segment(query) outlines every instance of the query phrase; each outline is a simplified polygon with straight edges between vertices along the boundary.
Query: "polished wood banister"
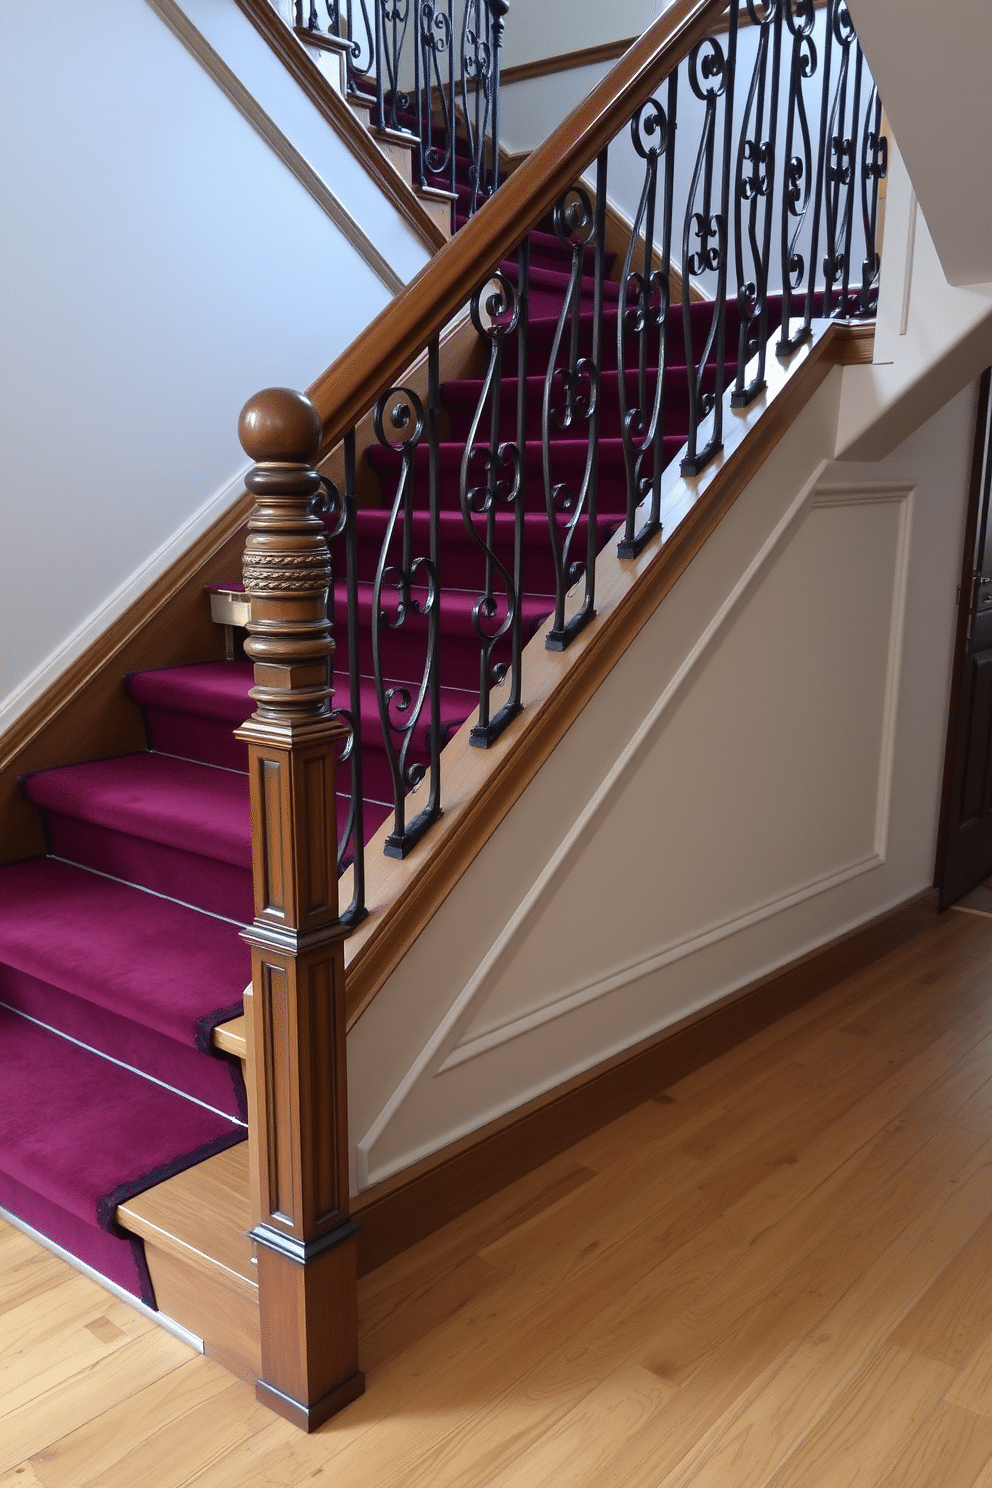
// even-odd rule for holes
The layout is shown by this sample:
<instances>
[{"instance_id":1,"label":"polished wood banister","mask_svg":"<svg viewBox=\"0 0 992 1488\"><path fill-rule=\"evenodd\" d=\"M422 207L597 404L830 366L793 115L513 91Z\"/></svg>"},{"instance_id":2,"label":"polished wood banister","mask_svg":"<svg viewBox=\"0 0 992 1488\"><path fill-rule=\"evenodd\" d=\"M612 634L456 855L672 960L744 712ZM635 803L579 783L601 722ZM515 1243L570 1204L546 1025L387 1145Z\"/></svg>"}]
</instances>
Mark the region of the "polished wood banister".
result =
<instances>
[{"instance_id":1,"label":"polished wood banister","mask_svg":"<svg viewBox=\"0 0 992 1488\"><path fill-rule=\"evenodd\" d=\"M627 120L650 96L656 87L713 28L725 8L725 0L679 0L644 33L580 105L549 136L337 360L307 390L323 421L323 450L333 447L402 374L429 341L455 316L493 267L510 253L617 134L617 119Z\"/></svg>"}]
</instances>

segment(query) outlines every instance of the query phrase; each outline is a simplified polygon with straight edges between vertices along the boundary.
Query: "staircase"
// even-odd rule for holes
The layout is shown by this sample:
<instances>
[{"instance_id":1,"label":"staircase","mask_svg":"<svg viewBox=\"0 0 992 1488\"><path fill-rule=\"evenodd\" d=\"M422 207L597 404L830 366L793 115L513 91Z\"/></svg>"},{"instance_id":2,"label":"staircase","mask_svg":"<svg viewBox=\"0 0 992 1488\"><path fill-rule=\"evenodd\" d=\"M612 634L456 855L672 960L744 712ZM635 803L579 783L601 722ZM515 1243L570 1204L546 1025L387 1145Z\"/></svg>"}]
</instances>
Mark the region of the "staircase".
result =
<instances>
[{"instance_id":1,"label":"staircase","mask_svg":"<svg viewBox=\"0 0 992 1488\"><path fill-rule=\"evenodd\" d=\"M222 1026L240 1013L251 964L239 929L255 915L248 744L233 733L252 712L253 668L237 645L230 659L131 674L120 681L144 721L145 751L42 770L23 779L23 793L44 819L48 855L0 867L0 1070L8 1097L0 1114L0 1206L124 1289L204 1335L209 1350L244 1377L257 1377L256 1276L250 1242L245 1142L249 1115L238 1039ZM661 317L635 366L620 365L621 322L633 307L625 287L632 262L583 244L560 210L539 219L522 257L504 258L482 295L484 342L496 326L499 354L487 375L441 376L437 452L404 434L409 408L395 412L394 427L359 452L361 490L373 498L354 510L354 552L349 556L334 501L324 517L335 573L332 603L336 703L350 698L353 734L363 742L360 801L348 762L338 772L337 824L343 868L388 824L400 799L438 769L435 751L464 729L484 698L519 667L519 649L554 615L561 648L569 641L560 624L566 596L650 491L650 478L632 507L624 411L644 404L644 385L658 386L666 414L657 454L666 467L696 439L701 413L749 360L752 335L744 300L727 299L720 338L710 300L677 305ZM517 437L526 495L516 502L512 472L497 480L481 458L476 498L471 493L482 407L491 459ZM436 598L415 568L391 586L389 552L424 553L436 541L441 588ZM463 228L473 204L472 152L456 148L455 227ZM598 358L595 450L588 435L591 411L582 365ZM765 293L761 311L770 326L783 316L782 300ZM544 468L553 464L557 503L549 513ZM515 303L527 328L525 380ZM493 571L523 579L501 593ZM428 686L424 653L439 659ZM563 325L571 346L560 364Z\"/></svg>"}]
</instances>

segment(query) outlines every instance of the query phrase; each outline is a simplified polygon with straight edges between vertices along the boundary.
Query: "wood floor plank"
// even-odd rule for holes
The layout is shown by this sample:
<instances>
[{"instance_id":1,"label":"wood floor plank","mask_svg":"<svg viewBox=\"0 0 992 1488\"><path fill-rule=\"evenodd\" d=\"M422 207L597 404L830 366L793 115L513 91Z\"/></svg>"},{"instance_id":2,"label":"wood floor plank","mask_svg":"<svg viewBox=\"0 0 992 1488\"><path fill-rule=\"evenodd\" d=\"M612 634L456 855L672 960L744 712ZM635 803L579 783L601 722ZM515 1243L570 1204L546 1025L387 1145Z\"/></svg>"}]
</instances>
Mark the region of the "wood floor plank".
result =
<instances>
[{"instance_id":1,"label":"wood floor plank","mask_svg":"<svg viewBox=\"0 0 992 1488\"><path fill-rule=\"evenodd\" d=\"M155 1324L127 1304L109 1295L89 1278L79 1276L78 1281L84 1283L82 1293L73 1293L74 1299L83 1298L67 1309L62 1323L47 1313L39 1336L3 1357L0 1391L0 1421L84 1371L134 1338L158 1331ZM6 1318L16 1320L22 1340L25 1320L21 1309L12 1309ZM64 1295L66 1288L61 1286L54 1289L53 1295Z\"/></svg>"},{"instance_id":2,"label":"wood floor plank","mask_svg":"<svg viewBox=\"0 0 992 1488\"><path fill-rule=\"evenodd\" d=\"M114 1404L133 1395L153 1380L160 1379L191 1357L190 1347L163 1329L154 1327L128 1343L126 1347L105 1350L103 1355L69 1374L55 1366L45 1377L45 1387L4 1417L0 1443L0 1470L31 1457Z\"/></svg>"},{"instance_id":3,"label":"wood floor plank","mask_svg":"<svg viewBox=\"0 0 992 1488\"><path fill-rule=\"evenodd\" d=\"M406 1279L394 1283L392 1287L378 1289L371 1307L360 1298L359 1317L363 1369L371 1372L412 1342L428 1333L494 1282L497 1276L495 1270L478 1256L469 1256L439 1277L427 1279L419 1287L411 1287Z\"/></svg>"},{"instance_id":4,"label":"wood floor plank","mask_svg":"<svg viewBox=\"0 0 992 1488\"><path fill-rule=\"evenodd\" d=\"M231 1387L231 1376L218 1365L194 1355L160 1378L80 1425L34 1455L29 1464L41 1488L76 1488L115 1470L140 1439L149 1437L174 1422L184 1425L186 1415Z\"/></svg>"},{"instance_id":5,"label":"wood floor plank","mask_svg":"<svg viewBox=\"0 0 992 1488\"><path fill-rule=\"evenodd\" d=\"M43 1488L35 1474L30 1464L21 1464L8 1472L0 1472L0 1488Z\"/></svg>"},{"instance_id":6,"label":"wood floor plank","mask_svg":"<svg viewBox=\"0 0 992 1488\"><path fill-rule=\"evenodd\" d=\"M968 1360L946 1393L947 1400L992 1421L992 1336L987 1332L980 1342L970 1360Z\"/></svg>"},{"instance_id":7,"label":"wood floor plank","mask_svg":"<svg viewBox=\"0 0 992 1488\"><path fill-rule=\"evenodd\" d=\"M64 1279L66 1262L0 1219L0 1238L7 1241L0 1252L0 1318L13 1308L22 1306L34 1297L41 1297ZM3 1352L6 1340L4 1325L0 1322L0 1353ZM16 1237L16 1244L11 1244L8 1237Z\"/></svg>"},{"instance_id":8,"label":"wood floor plank","mask_svg":"<svg viewBox=\"0 0 992 1488\"><path fill-rule=\"evenodd\" d=\"M906 1437L914 1434L937 1403L952 1373L948 1366L914 1355L911 1351L888 1345L851 1381L839 1400L778 1471L767 1481L766 1488L808 1488L815 1483L820 1488L876 1488L901 1454Z\"/></svg>"},{"instance_id":9,"label":"wood floor plank","mask_svg":"<svg viewBox=\"0 0 992 1488\"><path fill-rule=\"evenodd\" d=\"M992 1218L966 1241L897 1330L892 1342L960 1369L992 1333L992 1288L989 1275L989 1259L992 1252Z\"/></svg>"},{"instance_id":10,"label":"wood floor plank","mask_svg":"<svg viewBox=\"0 0 992 1488\"><path fill-rule=\"evenodd\" d=\"M487 1488L533 1488L537 1484L555 1484L557 1488L578 1488L601 1482L604 1472L623 1459L629 1437L664 1403L677 1393L678 1388L637 1366L625 1365L590 1393L504 1471L488 1481Z\"/></svg>"},{"instance_id":11,"label":"wood floor plank","mask_svg":"<svg viewBox=\"0 0 992 1488\"><path fill-rule=\"evenodd\" d=\"M78 1488L134 1488L135 1484L154 1484L156 1488L181 1488L189 1481L191 1461L203 1464L224 1460L230 1452L260 1429L268 1419L268 1411L254 1400L251 1390L241 1383L229 1380L227 1388L189 1408L182 1417L181 1430L173 1421L157 1430L152 1429L111 1467L104 1467L78 1484Z\"/></svg>"},{"instance_id":12,"label":"wood floor plank","mask_svg":"<svg viewBox=\"0 0 992 1488\"><path fill-rule=\"evenodd\" d=\"M879 1481L878 1488L935 1488L971 1488L992 1459L992 1421L942 1400L937 1404L907 1445L893 1468Z\"/></svg>"},{"instance_id":13,"label":"wood floor plank","mask_svg":"<svg viewBox=\"0 0 992 1488\"><path fill-rule=\"evenodd\" d=\"M822 1253L811 1255L808 1287L805 1295L795 1273L783 1278L782 1297L761 1298L750 1312L751 1327L721 1341L718 1334L707 1355L683 1380L679 1398L680 1426L714 1401L719 1387L730 1384L725 1359L732 1355L740 1393L664 1479L663 1488L746 1488L758 1488L781 1464L792 1438L809 1430L842 1391L851 1376L865 1368L918 1298L926 1293L932 1275L960 1243L962 1234L981 1232L992 1203L992 1182L986 1166L992 1152L990 1141L969 1166L969 1173L949 1200L943 1194L902 1229L891 1244L843 1291L843 1273L835 1274L833 1291L841 1293L826 1313L816 1308L816 1289L830 1282ZM653 1424L670 1453L673 1437L665 1417ZM774 1344L784 1337L787 1341L782 1352L765 1365ZM646 1441L639 1456L656 1462L659 1456ZM842 1253L844 1238L838 1235L837 1255ZM727 1334L734 1334L728 1317Z\"/></svg>"}]
</instances>

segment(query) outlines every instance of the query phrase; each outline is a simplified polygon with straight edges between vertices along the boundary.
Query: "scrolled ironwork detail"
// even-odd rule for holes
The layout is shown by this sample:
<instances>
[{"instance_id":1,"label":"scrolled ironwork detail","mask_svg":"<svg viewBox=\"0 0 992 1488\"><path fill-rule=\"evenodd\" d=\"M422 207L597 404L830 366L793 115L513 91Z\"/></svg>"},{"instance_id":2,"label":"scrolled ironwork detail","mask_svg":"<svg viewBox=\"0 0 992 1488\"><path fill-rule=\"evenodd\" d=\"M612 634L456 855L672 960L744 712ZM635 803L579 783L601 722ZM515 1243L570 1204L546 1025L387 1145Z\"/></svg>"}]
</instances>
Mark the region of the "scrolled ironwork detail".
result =
<instances>
[{"instance_id":1,"label":"scrolled ironwork detail","mask_svg":"<svg viewBox=\"0 0 992 1488\"><path fill-rule=\"evenodd\" d=\"M629 126L634 153L644 162L644 179L620 278L623 292L617 320L618 397L626 482L626 518L617 556L633 559L660 528L660 486L663 455L664 394L668 363L668 324L671 294L671 246L674 169L674 121L677 111L677 77L674 73L667 87L667 108L654 96L636 112ZM665 159L662 206L660 264L655 265L659 177L659 164ZM649 498L647 518L637 527L638 508ZM632 267L641 243L641 267ZM628 384L636 375L633 397Z\"/></svg>"},{"instance_id":2,"label":"scrolled ironwork detail","mask_svg":"<svg viewBox=\"0 0 992 1488\"><path fill-rule=\"evenodd\" d=\"M725 321L730 194L730 170L738 12L736 0L731 6L726 48L714 37L704 38L691 50L688 61L688 79L694 95L705 104L703 125L689 188L682 237L683 311L689 402L688 450L680 465L683 475L696 475L722 447ZM694 352L690 299L690 277L715 273L714 308L700 355ZM703 390L708 367L715 353L714 391ZM711 413L713 420L708 439L701 443L701 424ZM723 113L722 149L718 152L718 114ZM699 243L694 251L691 246L694 239Z\"/></svg>"},{"instance_id":3,"label":"scrolled ironwork detail","mask_svg":"<svg viewBox=\"0 0 992 1488\"><path fill-rule=\"evenodd\" d=\"M607 169L607 154L604 150L597 162L596 206L587 190L579 185L568 189L554 204L552 219L555 237L571 254L568 285L557 322L544 385L542 404L542 470L555 580L555 610L545 646L553 650L564 650L594 615L599 415ZM578 483L554 475L556 444L551 434L568 430L585 425L586 453ZM582 301L583 278L588 247L594 250L591 345L583 350ZM573 614L566 619L567 591L581 581L585 592ZM586 550L581 557L575 550L582 517L586 520Z\"/></svg>"},{"instance_id":4,"label":"scrolled ironwork detail","mask_svg":"<svg viewBox=\"0 0 992 1488\"><path fill-rule=\"evenodd\" d=\"M475 747L488 747L520 710L522 550L523 462L520 444L500 438L503 356L506 339L517 331L520 321L520 302L510 281L499 271L475 292L470 303L471 320L478 334L488 343L488 363L462 456L459 489L464 524L482 558L482 590L472 608L472 625L479 642L479 716L469 735ZM513 518L512 552L507 559L499 554L497 520L501 511ZM509 674L511 678L509 697L492 715L490 689L504 685ZM505 639L509 648L509 660L500 660L495 653ZM488 438L479 438L488 411Z\"/></svg>"},{"instance_id":5,"label":"scrolled ironwork detail","mask_svg":"<svg viewBox=\"0 0 992 1488\"><path fill-rule=\"evenodd\" d=\"M775 176L783 0L764 0L764 12L760 17L754 0L747 0L748 13L759 37L741 126L735 181L735 258L739 323L736 378L730 404L735 407L747 406L764 388L767 333L767 294L770 264L772 217L772 189ZM756 355L756 366L749 382L747 369L752 350Z\"/></svg>"},{"instance_id":6,"label":"scrolled ironwork detail","mask_svg":"<svg viewBox=\"0 0 992 1488\"><path fill-rule=\"evenodd\" d=\"M394 826L383 849L389 856L404 857L440 812L439 763L439 687L438 658L440 589L438 573L437 419L438 415L437 342L432 343L430 383L427 409L415 391L405 387L390 388L379 398L373 411L373 424L378 442L400 456L400 470L373 581L371 642L374 682L384 746L393 786ZM410 624L417 617L425 624L421 677L414 679L389 676L383 638ZM414 554L412 537L417 453L426 431L428 435L431 527L430 553ZM423 764L410 758L417 729L423 723L429 736L434 782L429 803L413 821L407 823L406 795L420 785L426 772Z\"/></svg>"}]
</instances>

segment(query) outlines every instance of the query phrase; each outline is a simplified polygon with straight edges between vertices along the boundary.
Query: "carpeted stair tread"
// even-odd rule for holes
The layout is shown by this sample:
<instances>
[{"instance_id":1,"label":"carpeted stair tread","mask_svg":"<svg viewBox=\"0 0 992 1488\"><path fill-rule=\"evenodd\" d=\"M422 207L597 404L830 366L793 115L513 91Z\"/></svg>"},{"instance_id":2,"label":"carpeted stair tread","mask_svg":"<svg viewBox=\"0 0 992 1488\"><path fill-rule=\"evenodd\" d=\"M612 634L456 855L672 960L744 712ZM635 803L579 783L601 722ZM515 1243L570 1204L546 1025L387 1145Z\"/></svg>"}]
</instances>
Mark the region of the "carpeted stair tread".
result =
<instances>
[{"instance_id":1,"label":"carpeted stair tread","mask_svg":"<svg viewBox=\"0 0 992 1488\"><path fill-rule=\"evenodd\" d=\"M185 850L240 867L251 867L251 839L248 783L244 776L191 761L153 753L142 753L59 767L27 776L24 787L28 799L44 809L167 846Z\"/></svg>"},{"instance_id":2,"label":"carpeted stair tread","mask_svg":"<svg viewBox=\"0 0 992 1488\"><path fill-rule=\"evenodd\" d=\"M442 633L446 641L478 640L472 614L480 596L473 591L448 590L441 595L440 604ZM523 595L521 606L525 634L530 634L551 611L554 602L549 596ZM373 585L361 583L358 587L359 617L363 635L371 636L371 619L373 611ZM404 631L426 633L428 619L421 613L410 613L400 630L384 633L387 641L390 634L400 636ZM345 596L335 596L335 622L343 627L347 618ZM391 615L391 595L384 590L382 596L383 608ZM384 662L384 673L387 678L393 676ZM459 685L448 681L446 687L455 688ZM395 673L397 679L404 680L404 673ZM500 597L497 591L496 602L500 606Z\"/></svg>"},{"instance_id":3,"label":"carpeted stair tread","mask_svg":"<svg viewBox=\"0 0 992 1488\"><path fill-rule=\"evenodd\" d=\"M253 683L253 668L249 661L215 661L128 674L126 684L129 695L140 704L219 719L238 727L247 720L254 706L248 695Z\"/></svg>"},{"instance_id":4,"label":"carpeted stair tread","mask_svg":"<svg viewBox=\"0 0 992 1488\"><path fill-rule=\"evenodd\" d=\"M203 663L132 674L127 679L128 694L142 707L148 744L152 750L244 773L248 767L248 745L235 737L234 730L250 717L254 706L249 694L253 681L253 667L248 661L233 661Z\"/></svg>"},{"instance_id":5,"label":"carpeted stair tread","mask_svg":"<svg viewBox=\"0 0 992 1488\"><path fill-rule=\"evenodd\" d=\"M442 392L450 418L451 437L467 438L484 384L482 379L465 379L443 384ZM684 365L667 369L663 394L666 425L670 430L688 428L688 389ZM614 369L601 372L600 379L600 439L605 440L620 437L619 373ZM528 376L526 385L527 413L526 431L530 440L540 439L545 377L541 375ZM517 416L517 378L504 378L501 383L499 432L502 438L515 440ZM635 370L626 372L624 383L628 409L638 407L638 374ZM649 411L655 392L657 369L647 368ZM707 367L703 380L703 391L711 391L715 381L715 367ZM725 363L725 386L731 386L737 369L735 363ZM567 437L568 431L552 428L552 441L557 444ZM490 425L488 413L478 438L488 440ZM561 401L560 390L552 389L552 409Z\"/></svg>"},{"instance_id":6,"label":"carpeted stair tread","mask_svg":"<svg viewBox=\"0 0 992 1488\"><path fill-rule=\"evenodd\" d=\"M442 509L438 515L439 537L443 560L444 584L479 591L484 578L485 556L466 526L461 509ZM528 511L523 514L523 547L524 587L527 593L554 595L554 566L548 534L546 511ZM390 513L383 508L362 508L356 513L359 581L373 582ZM516 516L509 510L494 512L495 551L500 560L512 574ZM410 527L415 551L427 551L430 528L429 512L421 508L413 512ZM609 513L597 517L598 550L618 527L619 517ZM339 636L339 648L335 656L335 666L343 671L346 665L345 639ZM588 518L579 517L576 541L584 545ZM484 533L485 518L475 517L476 529ZM404 527L402 514L397 524L397 540Z\"/></svg>"},{"instance_id":7,"label":"carpeted stair tread","mask_svg":"<svg viewBox=\"0 0 992 1488\"><path fill-rule=\"evenodd\" d=\"M48 1213L47 1233L57 1240L68 1229L81 1239L73 1248L100 1256L108 1247L102 1232L115 1233L114 1212L118 1201L244 1138L245 1127L0 1007L0 1059L4 1096L0 1104L0 1202L35 1224ZM118 1240L119 1266L112 1278L153 1303L146 1272L127 1239ZM92 1231L92 1247L85 1240L85 1231ZM26 1204L17 1203L24 1192L30 1196Z\"/></svg>"},{"instance_id":8,"label":"carpeted stair tread","mask_svg":"<svg viewBox=\"0 0 992 1488\"><path fill-rule=\"evenodd\" d=\"M204 1047L204 1030L239 1006L250 976L250 956L236 925L49 857L0 867L0 997L3 1001L3 968L9 966L95 1005L129 1018L193 1049Z\"/></svg>"}]
</instances>

